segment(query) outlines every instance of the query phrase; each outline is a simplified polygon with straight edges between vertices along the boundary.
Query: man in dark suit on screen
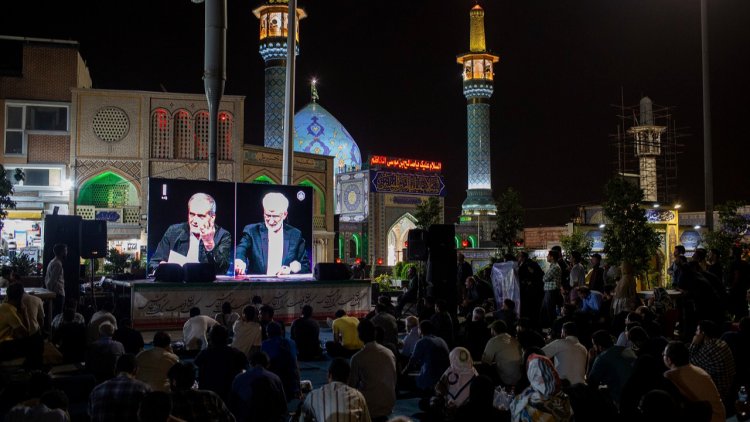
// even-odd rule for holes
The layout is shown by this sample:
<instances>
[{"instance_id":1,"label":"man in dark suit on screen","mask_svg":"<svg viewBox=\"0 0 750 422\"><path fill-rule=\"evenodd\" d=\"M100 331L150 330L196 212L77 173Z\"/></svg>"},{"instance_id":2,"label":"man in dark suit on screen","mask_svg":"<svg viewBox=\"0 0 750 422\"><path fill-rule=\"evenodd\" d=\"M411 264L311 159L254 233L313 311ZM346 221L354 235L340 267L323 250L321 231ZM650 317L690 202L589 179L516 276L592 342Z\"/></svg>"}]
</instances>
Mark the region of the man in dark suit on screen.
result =
<instances>
[{"instance_id":1,"label":"man in dark suit on screen","mask_svg":"<svg viewBox=\"0 0 750 422\"><path fill-rule=\"evenodd\" d=\"M283 275L298 273L311 273L310 264L306 252L305 241L300 230L284 223L288 213L289 201L282 193L273 192L265 195L262 201L264 210L264 222L252 224L245 226L239 244L236 249L235 268L236 274L250 274Z\"/></svg>"}]
</instances>

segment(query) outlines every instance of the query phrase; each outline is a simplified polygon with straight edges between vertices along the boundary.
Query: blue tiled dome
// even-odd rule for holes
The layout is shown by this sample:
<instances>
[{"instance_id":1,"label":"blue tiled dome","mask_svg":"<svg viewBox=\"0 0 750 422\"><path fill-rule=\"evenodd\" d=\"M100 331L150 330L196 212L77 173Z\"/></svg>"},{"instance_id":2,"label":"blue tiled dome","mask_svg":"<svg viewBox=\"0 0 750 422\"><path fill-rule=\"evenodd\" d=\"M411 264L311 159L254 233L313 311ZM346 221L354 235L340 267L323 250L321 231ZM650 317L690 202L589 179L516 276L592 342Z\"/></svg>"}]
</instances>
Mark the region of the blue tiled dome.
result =
<instances>
[{"instance_id":1,"label":"blue tiled dome","mask_svg":"<svg viewBox=\"0 0 750 422\"><path fill-rule=\"evenodd\" d=\"M311 102L295 114L295 127L294 150L298 152L304 152L334 157L334 166L337 173L347 171L359 170L362 166L360 149L352 137L340 122L336 118L320 105L315 102Z\"/></svg>"}]
</instances>

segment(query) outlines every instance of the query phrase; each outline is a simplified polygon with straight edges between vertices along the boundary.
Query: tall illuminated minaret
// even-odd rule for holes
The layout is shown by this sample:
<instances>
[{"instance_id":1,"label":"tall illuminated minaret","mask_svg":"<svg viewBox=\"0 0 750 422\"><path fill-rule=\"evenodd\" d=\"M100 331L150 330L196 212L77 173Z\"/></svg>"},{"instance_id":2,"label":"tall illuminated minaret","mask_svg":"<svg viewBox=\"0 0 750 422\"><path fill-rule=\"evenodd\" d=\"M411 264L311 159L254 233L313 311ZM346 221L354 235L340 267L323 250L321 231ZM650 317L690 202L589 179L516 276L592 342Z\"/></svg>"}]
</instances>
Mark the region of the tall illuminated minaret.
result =
<instances>
[{"instance_id":1,"label":"tall illuminated minaret","mask_svg":"<svg viewBox=\"0 0 750 422\"><path fill-rule=\"evenodd\" d=\"M285 85L286 72L287 42L288 4L287 0L270 0L253 10L253 14L260 20L260 36L259 51L265 63L265 101L264 146L279 149L283 148ZM304 10L297 8L297 28L295 54L299 54L299 20L306 16Z\"/></svg>"},{"instance_id":2,"label":"tall illuminated minaret","mask_svg":"<svg viewBox=\"0 0 750 422\"><path fill-rule=\"evenodd\" d=\"M490 99L493 93L493 64L499 61L499 57L487 51L485 42L484 19L484 11L479 5L475 5L470 12L470 47L469 52L459 56L456 61L463 66L463 92L467 100L468 154L468 184L467 197L462 205L462 215L494 215L497 210L492 193L491 180L490 147Z\"/></svg>"}]
</instances>

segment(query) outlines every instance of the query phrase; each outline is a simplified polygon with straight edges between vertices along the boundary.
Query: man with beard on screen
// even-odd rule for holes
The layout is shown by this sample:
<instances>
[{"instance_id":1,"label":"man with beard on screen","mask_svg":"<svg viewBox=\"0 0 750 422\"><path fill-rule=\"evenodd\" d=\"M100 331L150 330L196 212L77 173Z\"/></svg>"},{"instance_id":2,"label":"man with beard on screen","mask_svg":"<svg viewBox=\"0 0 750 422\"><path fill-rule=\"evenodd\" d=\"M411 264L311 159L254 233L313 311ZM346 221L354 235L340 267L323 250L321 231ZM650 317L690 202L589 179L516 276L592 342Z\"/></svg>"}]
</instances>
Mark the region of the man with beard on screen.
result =
<instances>
[{"instance_id":1,"label":"man with beard on screen","mask_svg":"<svg viewBox=\"0 0 750 422\"><path fill-rule=\"evenodd\" d=\"M250 224L244 227L239 244L236 249L235 266L236 274L286 275L296 273L311 273L310 264L306 253L305 240L302 235L301 231L284 222L288 214L289 200L282 194L277 192L265 194L262 201L264 212L264 223Z\"/></svg>"},{"instance_id":2,"label":"man with beard on screen","mask_svg":"<svg viewBox=\"0 0 750 422\"><path fill-rule=\"evenodd\" d=\"M228 231L215 224L216 214L216 203L213 197L205 193L195 193L188 201L188 222L175 224L168 227L157 247L156 251L149 262L149 270L154 272L160 263L212 263L216 274L226 274L232 260L232 236Z\"/></svg>"}]
</instances>

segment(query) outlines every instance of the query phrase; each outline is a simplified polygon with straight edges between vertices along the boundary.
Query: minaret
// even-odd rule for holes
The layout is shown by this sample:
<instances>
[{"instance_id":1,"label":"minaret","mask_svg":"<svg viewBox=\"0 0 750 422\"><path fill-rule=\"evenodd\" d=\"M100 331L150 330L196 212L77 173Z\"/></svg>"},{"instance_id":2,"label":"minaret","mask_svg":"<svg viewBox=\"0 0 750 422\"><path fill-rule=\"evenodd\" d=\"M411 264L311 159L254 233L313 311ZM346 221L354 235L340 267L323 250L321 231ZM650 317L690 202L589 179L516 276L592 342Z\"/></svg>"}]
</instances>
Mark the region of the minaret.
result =
<instances>
[{"instance_id":1,"label":"minaret","mask_svg":"<svg viewBox=\"0 0 750 422\"><path fill-rule=\"evenodd\" d=\"M497 211L491 187L490 142L490 99L493 93L493 64L499 61L499 57L488 52L485 43L484 18L484 11L479 5L475 5L470 12L470 52L457 57L457 62L463 66L463 92L467 100L468 154L468 184L467 197L462 206L462 215L494 215Z\"/></svg>"},{"instance_id":2,"label":"minaret","mask_svg":"<svg viewBox=\"0 0 750 422\"><path fill-rule=\"evenodd\" d=\"M656 159L661 153L661 135L666 130L666 126L658 126L654 124L653 110L652 101L647 97L643 97L640 102L640 125L629 128L628 133L633 135L635 143L635 153L639 160L639 164L640 186L644 195L644 201L651 202L658 202L657 170Z\"/></svg>"},{"instance_id":3,"label":"minaret","mask_svg":"<svg viewBox=\"0 0 750 422\"><path fill-rule=\"evenodd\" d=\"M264 146L279 149L283 148L285 86L286 70L287 43L288 2L284 0L270 0L252 11L260 21L259 51L265 63L265 101ZM306 16L303 10L297 9L297 30L295 50L295 54L299 54L299 28L298 21Z\"/></svg>"}]
</instances>

